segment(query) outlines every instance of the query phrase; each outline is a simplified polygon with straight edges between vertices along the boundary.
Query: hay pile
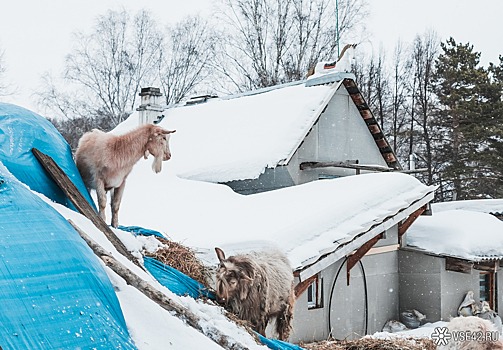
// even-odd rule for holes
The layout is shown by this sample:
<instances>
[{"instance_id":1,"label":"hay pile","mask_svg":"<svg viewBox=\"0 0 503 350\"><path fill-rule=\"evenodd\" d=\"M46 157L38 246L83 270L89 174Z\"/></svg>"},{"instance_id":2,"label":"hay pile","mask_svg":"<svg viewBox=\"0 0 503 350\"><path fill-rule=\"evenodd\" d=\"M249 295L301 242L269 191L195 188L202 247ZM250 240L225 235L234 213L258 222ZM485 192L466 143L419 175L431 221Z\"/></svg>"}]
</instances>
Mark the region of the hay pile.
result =
<instances>
[{"instance_id":1,"label":"hay pile","mask_svg":"<svg viewBox=\"0 0 503 350\"><path fill-rule=\"evenodd\" d=\"M164 246L153 253L146 252L145 255L156 259L163 263L172 267L183 273L204 285L207 286L210 279L210 270L198 260L193 250L179 243L162 238L156 237Z\"/></svg>"},{"instance_id":2,"label":"hay pile","mask_svg":"<svg viewBox=\"0 0 503 350\"><path fill-rule=\"evenodd\" d=\"M326 341L301 345L308 350L435 350L436 348L431 339L423 338L406 338L382 339L362 338L362 339L347 341Z\"/></svg>"}]
</instances>

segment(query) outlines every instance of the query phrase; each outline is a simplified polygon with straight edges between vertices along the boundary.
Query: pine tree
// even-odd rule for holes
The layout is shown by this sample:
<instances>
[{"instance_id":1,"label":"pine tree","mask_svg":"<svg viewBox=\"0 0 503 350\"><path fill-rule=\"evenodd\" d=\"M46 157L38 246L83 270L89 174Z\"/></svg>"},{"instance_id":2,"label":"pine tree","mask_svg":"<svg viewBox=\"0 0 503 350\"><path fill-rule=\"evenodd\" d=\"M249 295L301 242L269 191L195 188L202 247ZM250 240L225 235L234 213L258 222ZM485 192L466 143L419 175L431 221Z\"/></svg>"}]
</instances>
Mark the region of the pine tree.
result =
<instances>
[{"instance_id":1,"label":"pine tree","mask_svg":"<svg viewBox=\"0 0 503 350\"><path fill-rule=\"evenodd\" d=\"M435 142L435 149L436 161L443 164L441 171L443 189L440 193L447 193L445 200L484 198L495 196L497 177L494 173L495 169L490 154L490 136L495 132L493 126L500 117L495 116L494 105L497 98L497 89L495 84L491 83L488 71L479 65L480 53L473 50L473 45L457 43L451 38L445 43L441 43L442 52L436 60L436 71L433 78L436 93L439 103L439 110L434 119L434 124L442 137Z\"/></svg>"}]
</instances>

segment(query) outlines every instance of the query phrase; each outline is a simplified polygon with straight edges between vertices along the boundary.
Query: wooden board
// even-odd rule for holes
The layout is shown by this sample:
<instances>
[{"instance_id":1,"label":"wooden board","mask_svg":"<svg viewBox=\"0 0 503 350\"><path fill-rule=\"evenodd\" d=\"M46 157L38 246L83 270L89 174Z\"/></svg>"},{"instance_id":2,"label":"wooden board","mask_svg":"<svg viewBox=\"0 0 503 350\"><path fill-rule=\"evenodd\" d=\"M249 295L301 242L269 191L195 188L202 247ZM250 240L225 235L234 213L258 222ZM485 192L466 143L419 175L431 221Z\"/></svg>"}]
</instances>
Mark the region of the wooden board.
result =
<instances>
[{"instance_id":1,"label":"wooden board","mask_svg":"<svg viewBox=\"0 0 503 350\"><path fill-rule=\"evenodd\" d=\"M33 148L32 152L40 163L50 176L61 189L79 212L90 220L99 230L103 232L108 239L114 246L118 252L126 257L137 265L141 267L141 266L137 260L127 249L110 228L103 220L85 198L65 173L52 158L35 148Z\"/></svg>"}]
</instances>

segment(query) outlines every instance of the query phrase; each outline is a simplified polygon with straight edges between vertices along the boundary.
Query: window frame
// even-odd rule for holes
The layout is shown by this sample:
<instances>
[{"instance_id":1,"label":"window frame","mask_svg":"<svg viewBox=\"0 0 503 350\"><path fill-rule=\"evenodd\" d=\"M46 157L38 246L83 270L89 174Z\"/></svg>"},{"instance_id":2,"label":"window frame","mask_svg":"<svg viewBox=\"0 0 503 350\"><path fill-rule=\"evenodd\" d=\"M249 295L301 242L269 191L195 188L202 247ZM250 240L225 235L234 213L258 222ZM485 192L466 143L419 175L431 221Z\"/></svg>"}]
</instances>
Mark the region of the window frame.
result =
<instances>
[{"instance_id":1,"label":"window frame","mask_svg":"<svg viewBox=\"0 0 503 350\"><path fill-rule=\"evenodd\" d=\"M312 282L307 289L307 304L308 310L318 309L323 308L323 278L318 274Z\"/></svg>"}]
</instances>

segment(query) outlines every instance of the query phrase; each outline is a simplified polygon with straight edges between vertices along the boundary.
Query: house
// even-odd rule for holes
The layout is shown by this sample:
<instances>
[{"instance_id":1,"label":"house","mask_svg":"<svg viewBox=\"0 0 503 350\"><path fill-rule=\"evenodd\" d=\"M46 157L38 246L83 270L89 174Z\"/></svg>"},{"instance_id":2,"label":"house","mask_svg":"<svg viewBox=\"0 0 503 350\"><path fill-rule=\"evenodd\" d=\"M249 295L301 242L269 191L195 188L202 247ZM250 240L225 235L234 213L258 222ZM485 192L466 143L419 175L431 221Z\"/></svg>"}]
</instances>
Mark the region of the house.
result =
<instances>
[{"instance_id":1,"label":"house","mask_svg":"<svg viewBox=\"0 0 503 350\"><path fill-rule=\"evenodd\" d=\"M419 218L407 234L406 245L399 253L400 283L400 305L405 309L417 309L426 315L428 321L448 320L452 317L457 316L458 308L468 291L473 291L475 301L487 301L492 309L502 316L503 294L503 274L501 270L503 255L503 222L486 212L501 212L501 200L472 200L432 204L433 215Z\"/></svg>"},{"instance_id":2,"label":"house","mask_svg":"<svg viewBox=\"0 0 503 350\"><path fill-rule=\"evenodd\" d=\"M320 179L338 177L363 172L401 169L396 157L359 91L353 74L337 72L325 75L323 80L310 79L225 97L200 97L161 112L157 103L158 89L148 88L142 90L142 104L138 109L140 122L163 120L172 127L182 132L173 145L173 153L183 160L179 174L183 178L228 184L237 193L248 194L286 187Z\"/></svg>"},{"instance_id":3,"label":"house","mask_svg":"<svg viewBox=\"0 0 503 350\"><path fill-rule=\"evenodd\" d=\"M140 162L130 175L121 210L122 224L149 227L167 234L171 239L182 242L198 251L201 258L210 265L216 265L215 246L221 247L228 255L275 245L285 252L291 261L296 276L298 297L294 317L294 330L290 340L294 342L322 340L332 336L339 338L354 338L381 330L386 321L399 316L399 285L398 252L405 231L433 198L434 187L422 184L412 176L391 171L402 169L361 95L350 73L334 73L317 80L307 80L233 96L216 98L207 97L145 116L142 108L112 132L122 134L146 120L177 131L171 139L172 158L158 175L152 175L147 162ZM166 198L161 202L152 198Z\"/></svg>"}]
</instances>

